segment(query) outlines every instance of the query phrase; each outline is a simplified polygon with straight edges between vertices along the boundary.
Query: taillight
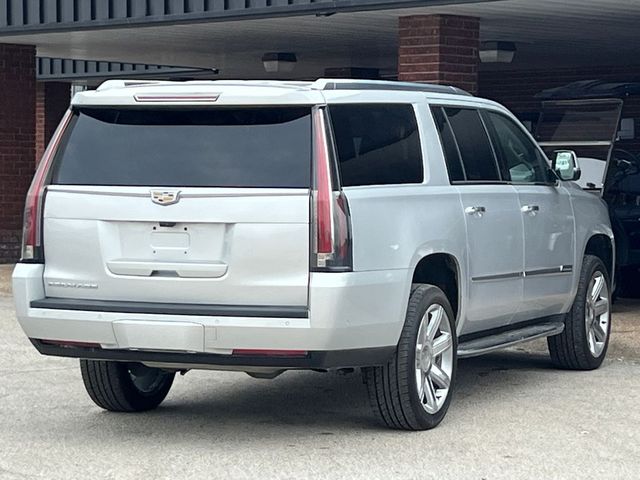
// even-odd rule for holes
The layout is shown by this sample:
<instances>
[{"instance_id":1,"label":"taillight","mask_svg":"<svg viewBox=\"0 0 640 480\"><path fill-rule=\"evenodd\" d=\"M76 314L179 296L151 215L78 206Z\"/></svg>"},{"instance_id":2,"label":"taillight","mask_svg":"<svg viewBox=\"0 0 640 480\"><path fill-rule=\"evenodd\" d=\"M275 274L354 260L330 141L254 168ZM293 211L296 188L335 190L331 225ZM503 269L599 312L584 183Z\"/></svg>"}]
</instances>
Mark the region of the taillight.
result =
<instances>
[{"instance_id":1,"label":"taillight","mask_svg":"<svg viewBox=\"0 0 640 480\"><path fill-rule=\"evenodd\" d=\"M328 127L325 110L321 108L315 108L313 115L313 147L314 163L312 201L312 271L351 271L352 267L350 215L346 197L340 188L333 143L333 138Z\"/></svg>"},{"instance_id":2,"label":"taillight","mask_svg":"<svg viewBox=\"0 0 640 480\"><path fill-rule=\"evenodd\" d=\"M39 164L27 194L24 213L22 245L22 257L21 261L32 262L42 262L44 259L42 245L42 219L44 196L44 190L46 186L52 162L59 145L64 132L71 119L72 114L69 110L65 115L62 121L56 130Z\"/></svg>"},{"instance_id":3,"label":"taillight","mask_svg":"<svg viewBox=\"0 0 640 480\"><path fill-rule=\"evenodd\" d=\"M38 340L42 343L48 345L52 345L64 348L78 348L76 347L85 348L101 348L101 345L99 343L91 342L68 341L64 340Z\"/></svg>"}]
</instances>

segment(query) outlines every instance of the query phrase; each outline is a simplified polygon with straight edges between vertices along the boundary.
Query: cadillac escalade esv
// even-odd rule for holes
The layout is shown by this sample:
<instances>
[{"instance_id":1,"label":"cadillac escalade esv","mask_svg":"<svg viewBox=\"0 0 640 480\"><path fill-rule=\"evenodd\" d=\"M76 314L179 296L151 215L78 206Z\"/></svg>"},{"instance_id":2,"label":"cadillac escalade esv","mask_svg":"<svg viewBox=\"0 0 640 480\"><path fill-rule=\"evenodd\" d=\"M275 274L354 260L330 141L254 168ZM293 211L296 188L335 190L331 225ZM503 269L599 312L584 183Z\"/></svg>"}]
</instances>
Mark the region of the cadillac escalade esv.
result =
<instances>
[{"instance_id":1,"label":"cadillac escalade esv","mask_svg":"<svg viewBox=\"0 0 640 480\"><path fill-rule=\"evenodd\" d=\"M417 430L435 427L446 413L452 397L457 358L474 356L535 338L547 337L552 361L561 368L586 370L598 367L605 357L611 325L610 302L614 253L613 236L604 202L573 183L580 173L574 153L561 151L551 161L506 108L447 86L389 82L320 79L314 82L213 81L184 83L108 81L96 91L78 93L41 160L26 201L23 255L12 276L18 320L33 344L42 354L78 358L87 392L97 405L111 411L142 411L157 407L169 392L175 373L193 369L237 370L268 379L290 369L361 369L375 410L388 427Z\"/></svg>"}]
</instances>

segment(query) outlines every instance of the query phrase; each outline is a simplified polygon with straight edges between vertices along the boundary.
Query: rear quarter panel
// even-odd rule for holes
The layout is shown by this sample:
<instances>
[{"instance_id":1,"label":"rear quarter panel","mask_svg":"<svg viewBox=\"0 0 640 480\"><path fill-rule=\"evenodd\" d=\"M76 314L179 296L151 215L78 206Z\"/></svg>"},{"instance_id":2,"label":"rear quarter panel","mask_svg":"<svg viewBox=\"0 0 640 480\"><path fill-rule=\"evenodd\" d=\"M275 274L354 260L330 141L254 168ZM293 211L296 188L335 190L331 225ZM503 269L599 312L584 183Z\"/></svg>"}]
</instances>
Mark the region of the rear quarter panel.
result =
<instances>
[{"instance_id":1,"label":"rear quarter panel","mask_svg":"<svg viewBox=\"0 0 640 480\"><path fill-rule=\"evenodd\" d=\"M451 254L457 260L460 281L459 296L463 300L467 294L467 269L466 228L459 194L454 187L450 186L439 139L427 103L423 101L415 104L418 123L420 130L425 175L423 185L399 185L348 187L344 189L351 211L353 235L354 271L404 270L404 295L400 298L388 298L393 302L401 302L402 322L405 314L415 267L423 257L436 253ZM465 302L459 302L458 321L459 332L465 316Z\"/></svg>"}]
</instances>

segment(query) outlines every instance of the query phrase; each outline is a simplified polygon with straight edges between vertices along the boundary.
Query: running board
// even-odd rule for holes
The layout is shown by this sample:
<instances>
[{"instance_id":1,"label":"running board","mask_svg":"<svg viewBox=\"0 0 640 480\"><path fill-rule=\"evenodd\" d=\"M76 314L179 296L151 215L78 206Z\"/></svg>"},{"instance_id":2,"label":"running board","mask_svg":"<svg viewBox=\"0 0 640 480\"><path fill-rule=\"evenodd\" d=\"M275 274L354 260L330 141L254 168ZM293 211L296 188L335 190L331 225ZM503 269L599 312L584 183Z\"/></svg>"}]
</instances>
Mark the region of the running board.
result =
<instances>
[{"instance_id":1,"label":"running board","mask_svg":"<svg viewBox=\"0 0 640 480\"><path fill-rule=\"evenodd\" d=\"M538 338L560 334L564 329L564 323L560 321L546 322L528 326L521 328L462 342L458 346L458 358L467 358L476 356Z\"/></svg>"}]
</instances>

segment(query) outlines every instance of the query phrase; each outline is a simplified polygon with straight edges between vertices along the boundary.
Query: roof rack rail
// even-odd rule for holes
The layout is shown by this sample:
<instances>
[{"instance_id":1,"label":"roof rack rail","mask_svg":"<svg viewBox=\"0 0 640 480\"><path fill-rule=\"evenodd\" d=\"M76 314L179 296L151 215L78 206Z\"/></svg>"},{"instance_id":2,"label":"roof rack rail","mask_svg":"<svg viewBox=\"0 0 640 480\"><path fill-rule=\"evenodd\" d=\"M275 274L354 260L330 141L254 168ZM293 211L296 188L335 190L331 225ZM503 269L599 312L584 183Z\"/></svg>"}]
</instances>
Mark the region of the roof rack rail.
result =
<instances>
[{"instance_id":1,"label":"roof rack rail","mask_svg":"<svg viewBox=\"0 0 640 480\"><path fill-rule=\"evenodd\" d=\"M470 93L457 87L445 85L422 83L405 82L377 80L349 80L339 81L328 79L322 79L321 90L381 90L408 91L452 94L470 96L474 96Z\"/></svg>"}]
</instances>

